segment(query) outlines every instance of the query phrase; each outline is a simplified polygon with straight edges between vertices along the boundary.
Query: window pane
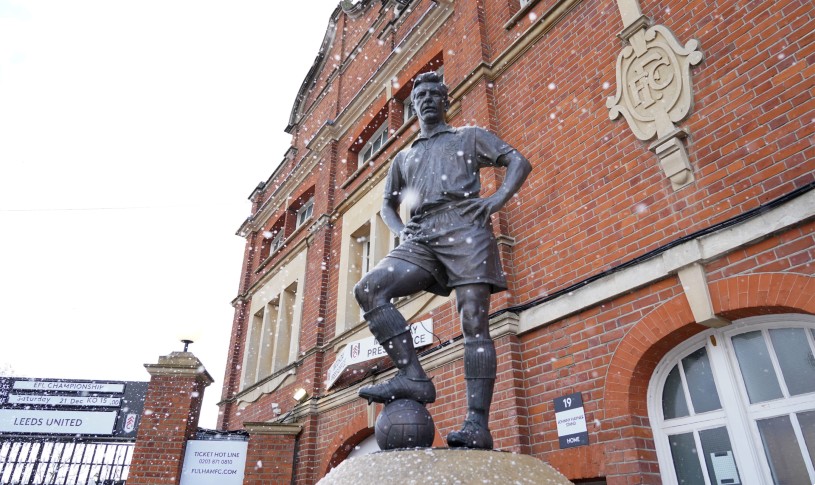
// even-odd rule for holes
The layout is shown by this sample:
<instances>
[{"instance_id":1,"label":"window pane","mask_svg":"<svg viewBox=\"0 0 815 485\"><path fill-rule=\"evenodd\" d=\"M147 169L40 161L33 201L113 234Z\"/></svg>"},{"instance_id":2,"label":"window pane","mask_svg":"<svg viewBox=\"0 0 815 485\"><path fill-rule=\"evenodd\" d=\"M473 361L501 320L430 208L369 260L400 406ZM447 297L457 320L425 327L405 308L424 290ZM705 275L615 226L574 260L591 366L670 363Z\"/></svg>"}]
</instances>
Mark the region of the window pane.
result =
<instances>
[{"instance_id":1,"label":"window pane","mask_svg":"<svg viewBox=\"0 0 815 485\"><path fill-rule=\"evenodd\" d=\"M701 413L718 409L722 408L721 407L715 383L713 378L710 364L705 346L681 360L682 362L688 388L695 413Z\"/></svg>"},{"instance_id":2,"label":"window pane","mask_svg":"<svg viewBox=\"0 0 815 485\"><path fill-rule=\"evenodd\" d=\"M732 337L732 341L748 394L751 403L762 402L783 397L773 368L765 341L760 331L754 331Z\"/></svg>"},{"instance_id":3,"label":"window pane","mask_svg":"<svg viewBox=\"0 0 815 485\"><path fill-rule=\"evenodd\" d=\"M708 472L712 484L740 484L741 482L735 461L731 445L727 431L725 427L718 428L700 431L700 438Z\"/></svg>"},{"instance_id":4,"label":"window pane","mask_svg":"<svg viewBox=\"0 0 815 485\"><path fill-rule=\"evenodd\" d=\"M809 477L798 442L795 436L789 416L786 415L757 421L758 427L762 438L765 454L769 463L775 483L784 485L805 484L809 483Z\"/></svg>"},{"instance_id":5,"label":"window pane","mask_svg":"<svg viewBox=\"0 0 815 485\"><path fill-rule=\"evenodd\" d=\"M677 478L679 484L684 484L693 485L705 483L696 448L693 433L687 433L669 437L672 456Z\"/></svg>"},{"instance_id":6,"label":"window pane","mask_svg":"<svg viewBox=\"0 0 815 485\"><path fill-rule=\"evenodd\" d=\"M797 395L811 392L815 392L815 361L804 328L785 328L783 329L773 329L769 331L777 358L786 384L791 395Z\"/></svg>"},{"instance_id":7,"label":"window pane","mask_svg":"<svg viewBox=\"0 0 815 485\"><path fill-rule=\"evenodd\" d=\"M815 464L815 411L809 411L805 412L801 412L797 413L797 417L800 426L811 461Z\"/></svg>"},{"instance_id":8,"label":"window pane","mask_svg":"<svg viewBox=\"0 0 815 485\"><path fill-rule=\"evenodd\" d=\"M677 364L670 372L666 380L663 392L662 403L664 419L670 419L680 417L688 416L689 412L684 393L678 366Z\"/></svg>"}]
</instances>

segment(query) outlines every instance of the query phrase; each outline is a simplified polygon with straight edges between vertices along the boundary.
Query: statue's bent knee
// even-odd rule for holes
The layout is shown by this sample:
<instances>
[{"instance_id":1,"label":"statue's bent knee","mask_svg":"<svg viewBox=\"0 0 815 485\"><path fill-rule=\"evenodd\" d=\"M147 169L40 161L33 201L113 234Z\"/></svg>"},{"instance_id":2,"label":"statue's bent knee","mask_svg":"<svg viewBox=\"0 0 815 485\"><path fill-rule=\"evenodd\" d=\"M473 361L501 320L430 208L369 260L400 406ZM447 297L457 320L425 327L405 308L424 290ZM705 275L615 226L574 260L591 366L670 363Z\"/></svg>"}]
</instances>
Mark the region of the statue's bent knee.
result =
<instances>
[{"instance_id":1,"label":"statue's bent knee","mask_svg":"<svg viewBox=\"0 0 815 485\"><path fill-rule=\"evenodd\" d=\"M377 279L373 273L368 273L353 287L354 295L360 307L366 312L372 310L376 305L376 295L375 291L379 286L376 281Z\"/></svg>"}]
</instances>

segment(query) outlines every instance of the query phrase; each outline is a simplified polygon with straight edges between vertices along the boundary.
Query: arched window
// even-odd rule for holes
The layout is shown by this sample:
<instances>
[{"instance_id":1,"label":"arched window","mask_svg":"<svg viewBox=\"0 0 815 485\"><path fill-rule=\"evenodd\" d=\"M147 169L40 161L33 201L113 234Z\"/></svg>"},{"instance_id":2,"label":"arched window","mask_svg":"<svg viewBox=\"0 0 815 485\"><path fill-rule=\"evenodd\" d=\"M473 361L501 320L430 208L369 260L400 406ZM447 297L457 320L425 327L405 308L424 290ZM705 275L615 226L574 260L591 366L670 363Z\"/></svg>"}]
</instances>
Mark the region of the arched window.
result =
<instances>
[{"instance_id":1,"label":"arched window","mask_svg":"<svg viewBox=\"0 0 815 485\"><path fill-rule=\"evenodd\" d=\"M803 315L776 315L743 319L721 329L708 330L684 343L666 355L656 368L648 389L648 405L663 482L667 484L815 484L815 334L815 318Z\"/></svg>"}]
</instances>

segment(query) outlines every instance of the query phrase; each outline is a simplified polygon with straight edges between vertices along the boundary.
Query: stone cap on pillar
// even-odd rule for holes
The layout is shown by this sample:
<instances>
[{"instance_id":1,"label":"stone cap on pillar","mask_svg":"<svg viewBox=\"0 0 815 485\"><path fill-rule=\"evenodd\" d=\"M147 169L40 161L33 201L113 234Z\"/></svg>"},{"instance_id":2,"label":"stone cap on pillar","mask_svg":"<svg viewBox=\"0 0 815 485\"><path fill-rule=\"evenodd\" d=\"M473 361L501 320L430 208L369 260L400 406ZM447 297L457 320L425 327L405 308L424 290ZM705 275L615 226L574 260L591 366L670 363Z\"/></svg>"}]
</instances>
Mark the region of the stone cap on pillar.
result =
<instances>
[{"instance_id":1,"label":"stone cap on pillar","mask_svg":"<svg viewBox=\"0 0 815 485\"><path fill-rule=\"evenodd\" d=\"M298 435L302 430L302 425L294 423L285 424L281 423L257 422L244 422L243 425L244 429L251 435Z\"/></svg>"},{"instance_id":2,"label":"stone cap on pillar","mask_svg":"<svg viewBox=\"0 0 815 485\"><path fill-rule=\"evenodd\" d=\"M214 380L197 357L192 352L173 352L169 355L165 356L160 356L157 364L143 364L151 376L173 376L194 377L203 381L204 385L208 386L214 382Z\"/></svg>"}]
</instances>

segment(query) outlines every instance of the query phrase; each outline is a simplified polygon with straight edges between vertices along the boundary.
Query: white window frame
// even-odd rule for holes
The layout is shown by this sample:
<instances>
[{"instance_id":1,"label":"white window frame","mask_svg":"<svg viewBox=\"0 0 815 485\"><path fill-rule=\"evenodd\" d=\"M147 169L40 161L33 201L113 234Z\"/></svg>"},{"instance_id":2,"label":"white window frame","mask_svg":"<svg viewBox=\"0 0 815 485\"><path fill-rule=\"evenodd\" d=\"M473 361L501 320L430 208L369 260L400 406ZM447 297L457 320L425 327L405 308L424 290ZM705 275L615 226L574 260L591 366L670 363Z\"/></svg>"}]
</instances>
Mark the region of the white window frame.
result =
<instances>
[{"instance_id":1,"label":"white window frame","mask_svg":"<svg viewBox=\"0 0 815 485\"><path fill-rule=\"evenodd\" d=\"M758 403L750 404L731 340L733 336L757 330L766 331L775 328L796 328L815 329L815 318L807 315L787 314L753 317L739 320L726 327L704 331L668 352L654 370L647 393L649 417L653 432L662 480L667 484L677 483L669 442L669 435L685 433L726 426L742 483L755 484L772 484L772 474L763 450L763 446L757 423L759 419L780 416L813 409L813 393ZM706 348L722 409L666 421L663 416L662 401L664 386L670 371L681 360L704 345ZM695 433L696 446L705 479L710 483L700 443ZM807 454L803 453L805 463L811 475L815 472ZM794 419L793 426L800 444L800 429ZM783 394L787 395L783 379L779 379ZM690 410L693 405L689 395L685 395Z\"/></svg>"},{"instance_id":2,"label":"white window frame","mask_svg":"<svg viewBox=\"0 0 815 485\"><path fill-rule=\"evenodd\" d=\"M269 244L270 244L270 255L274 253L283 246L284 239L283 235L283 231L281 228L277 233L272 239Z\"/></svg>"},{"instance_id":3,"label":"white window frame","mask_svg":"<svg viewBox=\"0 0 815 485\"><path fill-rule=\"evenodd\" d=\"M386 118L382 124L368 140L359 152L359 166L369 161L385 144L389 138L388 119Z\"/></svg>"},{"instance_id":4,"label":"white window frame","mask_svg":"<svg viewBox=\"0 0 815 485\"><path fill-rule=\"evenodd\" d=\"M309 219L310 219L313 214L314 202L314 198L312 197L307 201L297 210L296 217L297 220L296 225L298 228Z\"/></svg>"},{"instance_id":5,"label":"white window frame","mask_svg":"<svg viewBox=\"0 0 815 485\"><path fill-rule=\"evenodd\" d=\"M367 274L374 265L371 244L371 226L369 226L369 232L367 237L360 241L360 276ZM360 320L364 320L364 311L360 306L359 312ZM370 224L374 224L375 220L370 222ZM355 302L351 303L355 305Z\"/></svg>"},{"instance_id":6,"label":"white window frame","mask_svg":"<svg viewBox=\"0 0 815 485\"><path fill-rule=\"evenodd\" d=\"M415 108L414 108L411 96L409 95L403 102L403 124L408 123L412 118L416 116Z\"/></svg>"}]
</instances>

